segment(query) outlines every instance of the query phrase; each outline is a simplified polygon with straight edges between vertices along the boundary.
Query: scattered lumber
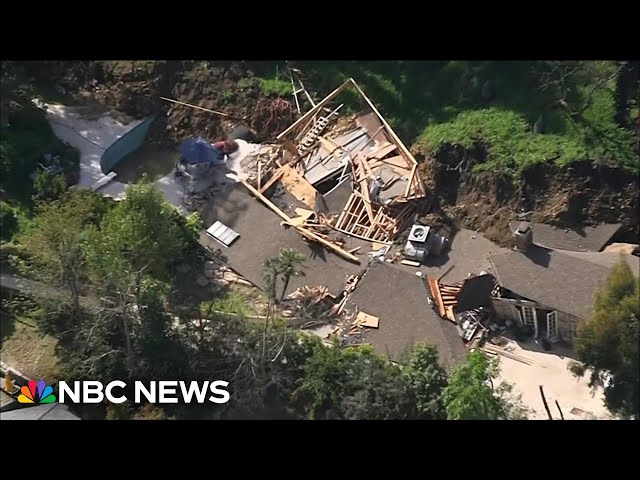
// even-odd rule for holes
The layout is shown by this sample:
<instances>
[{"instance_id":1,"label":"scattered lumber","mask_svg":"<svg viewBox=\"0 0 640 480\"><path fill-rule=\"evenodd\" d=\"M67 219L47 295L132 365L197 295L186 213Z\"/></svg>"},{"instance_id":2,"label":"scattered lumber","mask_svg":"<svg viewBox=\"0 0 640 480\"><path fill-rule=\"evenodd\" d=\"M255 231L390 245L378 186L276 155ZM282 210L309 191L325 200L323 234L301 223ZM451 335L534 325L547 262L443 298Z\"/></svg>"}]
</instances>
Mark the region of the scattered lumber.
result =
<instances>
[{"instance_id":1,"label":"scattered lumber","mask_svg":"<svg viewBox=\"0 0 640 480\"><path fill-rule=\"evenodd\" d=\"M439 313L441 317L446 317L446 310L440 292L437 280L435 277L429 276L427 278L427 282L429 286L431 293L432 298L433 298Z\"/></svg>"},{"instance_id":2,"label":"scattered lumber","mask_svg":"<svg viewBox=\"0 0 640 480\"><path fill-rule=\"evenodd\" d=\"M489 343L484 345L483 350L494 353L530 366L534 363L527 358L513 353Z\"/></svg>"},{"instance_id":3,"label":"scattered lumber","mask_svg":"<svg viewBox=\"0 0 640 480\"><path fill-rule=\"evenodd\" d=\"M346 259L353 261L359 264L360 262L359 258L352 254L342 249L333 243L328 241L305 228L300 226L293 225L290 217L283 212L274 204L260 192L247 182L241 179L241 183L258 199L262 201L267 206L283 219L287 223L292 226L306 238L321 244L327 247Z\"/></svg>"},{"instance_id":4,"label":"scattered lumber","mask_svg":"<svg viewBox=\"0 0 640 480\"><path fill-rule=\"evenodd\" d=\"M269 188L278 181L279 181L282 176L284 175L285 171L283 168L279 168L271 177L262 187L260 190L260 193L263 194L268 191Z\"/></svg>"}]
</instances>

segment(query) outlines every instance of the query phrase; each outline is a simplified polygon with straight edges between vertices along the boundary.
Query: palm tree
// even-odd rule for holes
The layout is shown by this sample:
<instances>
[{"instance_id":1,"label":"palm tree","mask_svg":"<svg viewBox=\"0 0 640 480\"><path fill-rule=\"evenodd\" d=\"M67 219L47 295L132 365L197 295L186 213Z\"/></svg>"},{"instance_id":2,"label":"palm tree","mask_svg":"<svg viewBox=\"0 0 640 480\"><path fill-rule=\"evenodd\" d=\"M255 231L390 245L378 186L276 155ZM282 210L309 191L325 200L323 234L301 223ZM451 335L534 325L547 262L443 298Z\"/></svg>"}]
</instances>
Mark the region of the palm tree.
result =
<instances>
[{"instance_id":1,"label":"palm tree","mask_svg":"<svg viewBox=\"0 0 640 480\"><path fill-rule=\"evenodd\" d=\"M279 273L279 264L278 257L269 257L264 261L263 268L263 274L265 281L268 295L271 300L274 300L276 296L276 285L277 277Z\"/></svg>"},{"instance_id":2,"label":"palm tree","mask_svg":"<svg viewBox=\"0 0 640 480\"><path fill-rule=\"evenodd\" d=\"M279 256L276 258L279 265L279 272L283 281L283 290L280 298L280 302L284 299L291 277L304 275L304 272L300 268L304 266L304 262L306 258L305 255L293 249L281 249Z\"/></svg>"},{"instance_id":3,"label":"palm tree","mask_svg":"<svg viewBox=\"0 0 640 480\"><path fill-rule=\"evenodd\" d=\"M268 294L271 299L275 300L279 303L284 299L291 277L305 274L300 268L301 268L306 257L301 253L293 249L282 249L277 257L271 257L265 260L263 265L264 269L263 273L265 280ZM283 287L280 298L276 300L276 284L279 277L282 279Z\"/></svg>"}]
</instances>

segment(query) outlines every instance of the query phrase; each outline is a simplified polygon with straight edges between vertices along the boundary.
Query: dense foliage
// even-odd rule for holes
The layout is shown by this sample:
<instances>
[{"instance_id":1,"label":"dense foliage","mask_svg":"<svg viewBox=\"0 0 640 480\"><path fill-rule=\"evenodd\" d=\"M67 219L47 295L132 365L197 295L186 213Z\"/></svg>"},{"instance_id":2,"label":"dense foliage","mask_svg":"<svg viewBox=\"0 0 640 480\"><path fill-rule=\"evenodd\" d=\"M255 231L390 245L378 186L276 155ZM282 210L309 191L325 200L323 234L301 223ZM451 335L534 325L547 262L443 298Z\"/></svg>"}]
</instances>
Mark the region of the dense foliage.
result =
<instances>
[{"instance_id":1,"label":"dense foliage","mask_svg":"<svg viewBox=\"0 0 640 480\"><path fill-rule=\"evenodd\" d=\"M477 144L482 146L486 156L476 170L503 170L515 175L533 163L550 162L563 166L582 160L614 165L638 172L638 62L582 61L390 61L386 62L302 62L302 68L310 77L309 83L328 93L347 78L353 77L376 103L390 122L409 143L416 139L435 155L455 144L469 149ZM346 108L357 106L357 96L345 99Z\"/></svg>"},{"instance_id":2,"label":"dense foliage","mask_svg":"<svg viewBox=\"0 0 640 480\"><path fill-rule=\"evenodd\" d=\"M499 375L499 363L497 359L490 359L482 350L476 350L469 355L467 364L458 367L453 373L448 386L444 391L444 402L446 406L447 418L451 420L496 420L519 419L525 418L525 413L518 402L510 398L511 386L503 381L496 387L493 382Z\"/></svg>"},{"instance_id":3,"label":"dense foliage","mask_svg":"<svg viewBox=\"0 0 640 480\"><path fill-rule=\"evenodd\" d=\"M591 370L590 381L591 386L605 386L605 404L613 412L622 416L640 418L640 280L634 277L627 263L622 258L610 275L607 285L596 296L593 313L589 321L580 325L575 343L577 355L582 364L573 365L574 373L580 376L584 375L587 368Z\"/></svg>"},{"instance_id":4,"label":"dense foliage","mask_svg":"<svg viewBox=\"0 0 640 480\"><path fill-rule=\"evenodd\" d=\"M199 219L179 218L153 186L144 181L128 187L126 199L115 203L89 191L70 192L55 201L38 206L30 234L17 236L25 259L21 265L26 273L37 271L42 281L60 286L67 295L51 300L39 299L35 318L42 332L58 338L58 355L63 377L109 381L113 379L159 380L176 378L198 380L227 379L230 383L231 402L223 406L189 405L162 408L136 405L85 407L84 415L90 418L269 418L347 419L445 419L450 409L448 377L438 362L437 351L432 346L417 345L404 365L395 364L366 347L341 348L322 344L319 339L289 327L273 307L262 321L244 319L250 310L237 293L221 293L200 304L175 309L167 301L169 292L177 287L173 273L176 262L188 260ZM304 255L292 250L285 250L265 264L265 273L286 288L289 279L304 272ZM500 408L503 398L488 391L484 394ZM272 300L283 299L280 289L272 289Z\"/></svg>"}]
</instances>

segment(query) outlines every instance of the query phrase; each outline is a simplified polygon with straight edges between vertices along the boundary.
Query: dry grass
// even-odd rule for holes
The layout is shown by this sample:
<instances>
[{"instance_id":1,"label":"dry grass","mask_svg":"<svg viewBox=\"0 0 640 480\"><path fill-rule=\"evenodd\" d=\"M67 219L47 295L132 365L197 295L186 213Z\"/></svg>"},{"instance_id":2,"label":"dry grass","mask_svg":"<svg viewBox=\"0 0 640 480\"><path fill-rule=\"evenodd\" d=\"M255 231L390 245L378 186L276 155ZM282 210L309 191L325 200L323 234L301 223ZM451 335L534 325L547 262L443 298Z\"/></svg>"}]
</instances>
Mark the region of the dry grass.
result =
<instances>
[{"instance_id":1,"label":"dry grass","mask_svg":"<svg viewBox=\"0 0 640 480\"><path fill-rule=\"evenodd\" d=\"M2 329L10 328L11 332L8 337L3 339L0 354L2 362L29 377L36 380L43 379L50 383L58 379L60 374L60 370L55 351L57 343L55 338L41 333L29 318L22 317L12 320L3 315L2 322Z\"/></svg>"}]
</instances>

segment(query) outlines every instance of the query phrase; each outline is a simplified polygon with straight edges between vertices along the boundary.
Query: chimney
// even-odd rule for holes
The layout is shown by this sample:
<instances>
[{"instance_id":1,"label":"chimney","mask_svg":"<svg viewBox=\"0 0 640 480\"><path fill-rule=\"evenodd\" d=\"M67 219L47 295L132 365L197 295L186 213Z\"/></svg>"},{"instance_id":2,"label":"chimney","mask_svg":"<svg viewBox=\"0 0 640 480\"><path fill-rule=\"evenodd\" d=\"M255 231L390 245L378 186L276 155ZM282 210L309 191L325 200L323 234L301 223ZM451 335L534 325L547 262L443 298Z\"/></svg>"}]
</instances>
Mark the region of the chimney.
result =
<instances>
[{"instance_id":1,"label":"chimney","mask_svg":"<svg viewBox=\"0 0 640 480\"><path fill-rule=\"evenodd\" d=\"M533 233L532 228L530 224L526 222L521 222L516 229L514 233L515 239L515 249L522 252L526 252L532 244L533 238Z\"/></svg>"}]
</instances>

